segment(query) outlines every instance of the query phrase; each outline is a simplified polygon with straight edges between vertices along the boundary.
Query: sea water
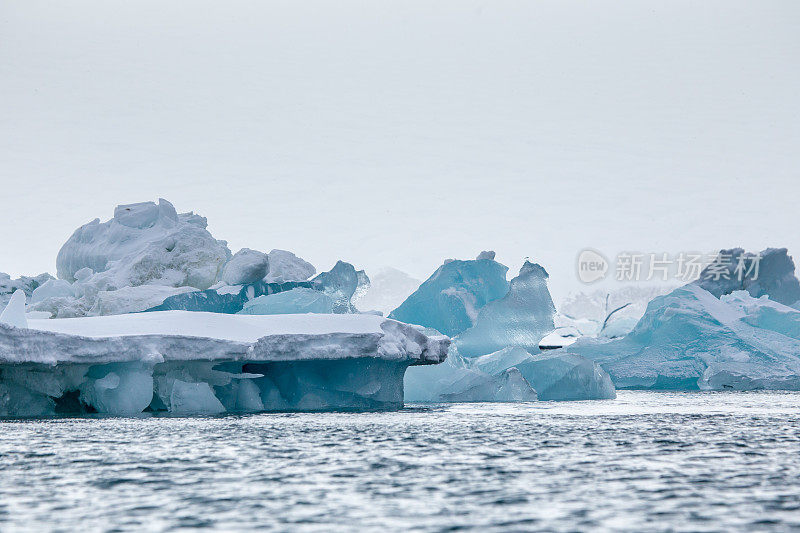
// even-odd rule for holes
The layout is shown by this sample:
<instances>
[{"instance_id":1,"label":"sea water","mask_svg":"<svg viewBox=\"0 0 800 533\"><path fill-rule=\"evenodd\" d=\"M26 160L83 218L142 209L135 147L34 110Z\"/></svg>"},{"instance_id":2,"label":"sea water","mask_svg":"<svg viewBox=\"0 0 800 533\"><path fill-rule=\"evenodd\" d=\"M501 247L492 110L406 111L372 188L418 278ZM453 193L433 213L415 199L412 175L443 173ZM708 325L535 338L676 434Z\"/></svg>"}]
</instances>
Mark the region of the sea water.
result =
<instances>
[{"instance_id":1,"label":"sea water","mask_svg":"<svg viewBox=\"0 0 800 533\"><path fill-rule=\"evenodd\" d=\"M800 527L800 394L773 392L679 393L620 391L616 401L411 405L398 412L267 414L216 417L68 418L0 421L0 530L173 530L198 527L225 530L264 528L285 531L441 531L457 529L529 531L546 530L683 531L788 530Z\"/></svg>"}]
</instances>

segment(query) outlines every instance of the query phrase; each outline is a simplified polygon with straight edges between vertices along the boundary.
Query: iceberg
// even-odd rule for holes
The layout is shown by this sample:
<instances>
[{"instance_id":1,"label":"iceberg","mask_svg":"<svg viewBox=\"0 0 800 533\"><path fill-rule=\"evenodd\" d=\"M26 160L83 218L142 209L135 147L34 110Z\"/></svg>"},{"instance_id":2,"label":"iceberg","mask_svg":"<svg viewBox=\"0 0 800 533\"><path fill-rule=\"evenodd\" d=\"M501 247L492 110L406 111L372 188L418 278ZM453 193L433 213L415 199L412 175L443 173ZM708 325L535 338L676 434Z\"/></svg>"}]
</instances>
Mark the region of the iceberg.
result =
<instances>
[{"instance_id":1,"label":"iceberg","mask_svg":"<svg viewBox=\"0 0 800 533\"><path fill-rule=\"evenodd\" d=\"M225 412L326 410L335 409L397 409L403 406L403 375L410 365L435 365L445 360L450 339L428 333L419 328L374 315L349 314L329 315L239 315L178 311L167 311L121 315L59 319L34 319L15 326L0 322L0 416L44 416L59 413L81 413L94 412L125 416L146 411L162 411L174 414L213 414ZM19 297L3 315L19 318Z\"/></svg>"},{"instance_id":2,"label":"iceberg","mask_svg":"<svg viewBox=\"0 0 800 533\"><path fill-rule=\"evenodd\" d=\"M333 312L338 313L352 313L357 311L352 303L352 300L359 290L365 290L365 286L369 287L369 280L364 271L356 271L353 265L339 260L330 271L319 274L313 280L321 289L325 293L334 301Z\"/></svg>"},{"instance_id":3,"label":"iceberg","mask_svg":"<svg viewBox=\"0 0 800 533\"><path fill-rule=\"evenodd\" d=\"M203 291L187 291L164 298L159 304L143 309L148 312L160 311L179 310L232 314L239 313L249 301L253 300L265 295L270 295L301 288L312 290L320 290L315 283L311 281L270 283L260 281L255 283L244 285L230 286L222 284Z\"/></svg>"},{"instance_id":4,"label":"iceberg","mask_svg":"<svg viewBox=\"0 0 800 533\"><path fill-rule=\"evenodd\" d=\"M654 298L668 293L675 289L677 285L645 285L641 286L625 286L611 290L597 290L589 293L581 292L573 292L561 301L555 320L556 328L570 332L574 337L585 336L612 338L622 337L629 333L643 315L649 302Z\"/></svg>"},{"instance_id":5,"label":"iceberg","mask_svg":"<svg viewBox=\"0 0 800 533\"><path fill-rule=\"evenodd\" d=\"M615 387L609 375L595 362L573 354L554 352L531 354L522 347L510 346L491 354L472 359L460 357L457 346L453 345L445 362L435 367L410 368L405 376L406 401L425 402L482 401L489 402L550 401L612 399L616 397Z\"/></svg>"},{"instance_id":6,"label":"iceberg","mask_svg":"<svg viewBox=\"0 0 800 533\"><path fill-rule=\"evenodd\" d=\"M532 352L538 352L540 340L554 329L553 317L556 311L547 286L548 275L543 267L526 260L521 269L518 276L511 280L508 292L503 297L487 303L478 313L473 326L456 336L453 341L462 357L475 357L495 352L509 346L522 347Z\"/></svg>"},{"instance_id":7,"label":"iceberg","mask_svg":"<svg viewBox=\"0 0 800 533\"><path fill-rule=\"evenodd\" d=\"M35 289L32 293L30 299L30 303L32 304L51 298L76 298L75 292L71 284L65 280L55 279L50 279Z\"/></svg>"},{"instance_id":8,"label":"iceberg","mask_svg":"<svg viewBox=\"0 0 800 533\"><path fill-rule=\"evenodd\" d=\"M265 278L269 270L269 262L267 254L247 248L243 248L236 253L231 258L225 265L222 274L222 281L231 286L254 283Z\"/></svg>"},{"instance_id":9,"label":"iceberg","mask_svg":"<svg viewBox=\"0 0 800 533\"><path fill-rule=\"evenodd\" d=\"M13 293L11 298L0 315L0 323L9 326L17 328L27 328L26 309L26 296L23 290L19 289Z\"/></svg>"},{"instance_id":10,"label":"iceberg","mask_svg":"<svg viewBox=\"0 0 800 533\"><path fill-rule=\"evenodd\" d=\"M756 299L746 291L736 291L718 298L697 283L692 283L652 300L642 318L627 336L616 340L580 339L569 347L558 351L576 354L598 362L610 375L617 387L675 390L732 390L777 389L800 390L800 330L796 327L800 320L800 311L769 299L765 294Z\"/></svg>"},{"instance_id":11,"label":"iceberg","mask_svg":"<svg viewBox=\"0 0 800 533\"><path fill-rule=\"evenodd\" d=\"M370 286L361 296L353 299L354 304L360 311L378 311L386 315L399 306L412 293L421 285L420 281L397 269L386 267L370 275Z\"/></svg>"},{"instance_id":12,"label":"iceberg","mask_svg":"<svg viewBox=\"0 0 800 533\"><path fill-rule=\"evenodd\" d=\"M448 260L427 280L396 309L390 313L389 317L406 323L415 324L435 329L450 337L454 337L475 325L479 312L487 303L505 296L509 290L509 284L506 278L508 267L487 258L472 260Z\"/></svg>"},{"instance_id":13,"label":"iceberg","mask_svg":"<svg viewBox=\"0 0 800 533\"><path fill-rule=\"evenodd\" d=\"M97 219L77 229L59 251L56 263L59 282L42 286L32 302L31 311L47 312L54 318L93 316L116 313L139 312L158 305L171 296L208 288L218 281L231 256L225 241L218 241L208 232L206 219L192 213L179 214L168 201L161 199L158 203L148 202L116 206L112 220L102 223ZM243 259L240 254L230 271L238 264L241 270Z\"/></svg>"},{"instance_id":14,"label":"iceberg","mask_svg":"<svg viewBox=\"0 0 800 533\"><path fill-rule=\"evenodd\" d=\"M230 256L226 243L215 239L206 229L207 223L205 218L189 213L179 215L171 203L160 198L158 203L148 202L117 206L112 219L103 223L97 219L77 229L59 251L56 263L58 277L72 283L76 280L76 273L85 268L92 269L98 290L112 290L128 286L155 284L177 287L185 285L205 290L217 281Z\"/></svg>"},{"instance_id":15,"label":"iceberg","mask_svg":"<svg viewBox=\"0 0 800 533\"><path fill-rule=\"evenodd\" d=\"M409 368L404 378L405 400L411 402L513 402L536 401L537 393L524 378L514 372L506 372L507 368L500 369L494 375L475 368L472 361L464 359L458 354L458 350L452 347L445 362L434 367Z\"/></svg>"},{"instance_id":16,"label":"iceberg","mask_svg":"<svg viewBox=\"0 0 800 533\"><path fill-rule=\"evenodd\" d=\"M768 248L758 254L748 253L739 247L720 251L715 260L703 270L699 278L694 283L717 297L741 290L747 291L751 296L758 298L767 294L771 300L787 305L792 305L800 301L800 282L795 275L795 265L786 248Z\"/></svg>"},{"instance_id":17,"label":"iceberg","mask_svg":"<svg viewBox=\"0 0 800 533\"><path fill-rule=\"evenodd\" d=\"M268 295L262 295L244 304L240 314L265 315L303 313L316 313L329 314L335 312L337 302L326 293L321 291L308 288L295 288L290 290Z\"/></svg>"},{"instance_id":18,"label":"iceberg","mask_svg":"<svg viewBox=\"0 0 800 533\"><path fill-rule=\"evenodd\" d=\"M34 277L22 276L16 279L12 279L9 274L0 272L0 307L5 306L11 298L13 294L16 290L22 290L29 299L36 289L50 280L54 279L51 275L44 273Z\"/></svg>"},{"instance_id":19,"label":"iceberg","mask_svg":"<svg viewBox=\"0 0 800 533\"><path fill-rule=\"evenodd\" d=\"M274 249L268 253L269 271L264 281L268 283L276 283L300 281L305 281L316 273L315 267L306 261L300 258L293 253L285 250Z\"/></svg>"}]
</instances>

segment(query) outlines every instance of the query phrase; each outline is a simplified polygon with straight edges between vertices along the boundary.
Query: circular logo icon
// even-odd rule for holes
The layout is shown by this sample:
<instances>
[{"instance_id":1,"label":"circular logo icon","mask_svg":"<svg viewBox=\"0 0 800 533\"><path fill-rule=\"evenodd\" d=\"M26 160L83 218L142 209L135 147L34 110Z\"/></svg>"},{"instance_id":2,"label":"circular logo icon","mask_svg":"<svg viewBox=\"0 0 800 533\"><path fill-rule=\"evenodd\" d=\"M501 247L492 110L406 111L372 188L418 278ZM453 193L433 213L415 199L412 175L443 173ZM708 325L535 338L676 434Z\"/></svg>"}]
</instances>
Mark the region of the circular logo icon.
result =
<instances>
[{"instance_id":1,"label":"circular logo icon","mask_svg":"<svg viewBox=\"0 0 800 533\"><path fill-rule=\"evenodd\" d=\"M578 254L577 263L577 271L579 280L584 283L591 283L604 279L609 269L609 264L607 260L602 254L595 250L591 249L585 249Z\"/></svg>"}]
</instances>

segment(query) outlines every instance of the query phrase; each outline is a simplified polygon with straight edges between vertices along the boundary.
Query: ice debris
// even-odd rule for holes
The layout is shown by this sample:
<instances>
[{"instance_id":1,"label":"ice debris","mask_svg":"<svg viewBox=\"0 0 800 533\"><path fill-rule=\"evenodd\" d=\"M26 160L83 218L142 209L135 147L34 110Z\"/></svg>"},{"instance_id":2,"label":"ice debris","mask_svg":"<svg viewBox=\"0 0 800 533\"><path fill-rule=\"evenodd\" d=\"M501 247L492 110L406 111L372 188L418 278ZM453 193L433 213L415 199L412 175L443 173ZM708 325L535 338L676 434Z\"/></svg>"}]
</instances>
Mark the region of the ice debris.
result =
<instances>
[{"instance_id":1,"label":"ice debris","mask_svg":"<svg viewBox=\"0 0 800 533\"><path fill-rule=\"evenodd\" d=\"M26 295L22 289L17 289L13 294L9 301L0 315L0 323L17 328L27 328L26 309Z\"/></svg>"}]
</instances>

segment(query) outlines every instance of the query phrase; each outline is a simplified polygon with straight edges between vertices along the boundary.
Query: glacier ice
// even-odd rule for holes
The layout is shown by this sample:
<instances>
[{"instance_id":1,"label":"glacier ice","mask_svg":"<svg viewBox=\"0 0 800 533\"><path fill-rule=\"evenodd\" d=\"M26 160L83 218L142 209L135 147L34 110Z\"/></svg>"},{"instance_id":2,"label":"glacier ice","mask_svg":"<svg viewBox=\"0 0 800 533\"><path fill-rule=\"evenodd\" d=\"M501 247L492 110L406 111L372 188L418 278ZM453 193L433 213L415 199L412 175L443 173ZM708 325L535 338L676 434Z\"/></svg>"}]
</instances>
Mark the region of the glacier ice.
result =
<instances>
[{"instance_id":1,"label":"glacier ice","mask_svg":"<svg viewBox=\"0 0 800 533\"><path fill-rule=\"evenodd\" d=\"M32 304L51 298L76 298L75 292L71 284L65 280L55 279L51 279L38 287L31 293L30 302Z\"/></svg>"},{"instance_id":2,"label":"glacier ice","mask_svg":"<svg viewBox=\"0 0 800 533\"><path fill-rule=\"evenodd\" d=\"M433 328L451 337L455 336L473 326L481 308L489 302L503 297L508 293L509 284L506 279L507 267L490 259L478 259L474 260L448 260L427 280L396 309L388 317L407 323Z\"/></svg>"},{"instance_id":3,"label":"glacier ice","mask_svg":"<svg viewBox=\"0 0 800 533\"><path fill-rule=\"evenodd\" d=\"M18 328L27 328L26 309L26 295L22 289L18 289L13 294L6 306L0 314L0 324L4 324L10 326Z\"/></svg>"},{"instance_id":4,"label":"glacier ice","mask_svg":"<svg viewBox=\"0 0 800 533\"><path fill-rule=\"evenodd\" d=\"M703 270L699 278L694 283L718 297L740 290L745 290L752 296L757 298L767 294L771 300L787 305L792 305L800 300L800 282L795 275L795 265L786 248L768 248L757 254L749 253L740 248L720 250L715 260Z\"/></svg>"},{"instance_id":5,"label":"glacier ice","mask_svg":"<svg viewBox=\"0 0 800 533\"><path fill-rule=\"evenodd\" d=\"M800 319L800 311L774 301L764 295L754 299L747 291L736 291L718 298L697 284L693 283L653 299L642 318L627 336L616 340L581 339L564 350L594 360L608 371L617 387L682 390L769 389L800 390L800 339L796 325Z\"/></svg>"},{"instance_id":6,"label":"glacier ice","mask_svg":"<svg viewBox=\"0 0 800 533\"><path fill-rule=\"evenodd\" d=\"M51 275L44 273L34 277L22 276L16 279L12 279L9 274L0 272L0 307L4 307L10 299L13 293L17 290L22 290L29 299L35 290L49 280L55 279Z\"/></svg>"},{"instance_id":7,"label":"glacier ice","mask_svg":"<svg viewBox=\"0 0 800 533\"><path fill-rule=\"evenodd\" d=\"M166 411L177 415L270 410L393 409L403 406L403 375L410 365L436 365L445 359L450 340L442 335L427 333L421 328L366 314L310 315L239 315L178 311L169 311L81 318L28 320L27 329L0 324L0 416L34 416L76 412L96 412L126 416L144 411Z\"/></svg>"},{"instance_id":8,"label":"glacier ice","mask_svg":"<svg viewBox=\"0 0 800 533\"><path fill-rule=\"evenodd\" d=\"M234 254L229 261L225 264L222 274L222 281L229 285L240 285L254 283L265 278L269 270L269 264L268 255L258 251L247 248L243 248Z\"/></svg>"},{"instance_id":9,"label":"glacier ice","mask_svg":"<svg viewBox=\"0 0 800 533\"><path fill-rule=\"evenodd\" d=\"M386 315L399 306L412 293L420 286L422 282L401 271L393 268L387 267L379 270L374 274L370 274L370 287L360 296L353 299L354 304L360 311L378 311Z\"/></svg>"},{"instance_id":10,"label":"glacier ice","mask_svg":"<svg viewBox=\"0 0 800 533\"><path fill-rule=\"evenodd\" d=\"M260 281L252 284L234 286L222 285L216 286L204 291L190 291L165 298L159 304L143 309L147 311L159 311L180 310L210 312L232 314L240 312L247 303L261 296L274 294L300 288L319 290L315 283L310 281L270 283Z\"/></svg>"},{"instance_id":11,"label":"glacier ice","mask_svg":"<svg viewBox=\"0 0 800 533\"><path fill-rule=\"evenodd\" d=\"M522 375L517 368L513 367L501 372L496 376L479 380L467 388L453 392L442 394L441 401L450 402L531 402L539 399L536 391Z\"/></svg>"},{"instance_id":12,"label":"glacier ice","mask_svg":"<svg viewBox=\"0 0 800 533\"><path fill-rule=\"evenodd\" d=\"M503 297L489 302L479 311L472 327L464 331L454 338L454 343L463 357L475 357L491 353L508 346L519 346L535 352L538 348L540 340L554 329L553 317L555 310L547 285L548 274L540 265L525 261L517 277L511 280L508 292Z\"/></svg>"},{"instance_id":13,"label":"glacier ice","mask_svg":"<svg viewBox=\"0 0 800 533\"><path fill-rule=\"evenodd\" d=\"M231 255L225 242L217 240L206 230L206 219L192 213L178 214L172 204L162 199L158 203L150 202L117 206L112 219L103 223L97 219L78 228L62 247L57 256L57 271L61 282L41 289L30 310L48 312L55 318L93 316L105 314L138 312L162 303L165 298L192 290L205 289L217 282Z\"/></svg>"},{"instance_id":14,"label":"glacier ice","mask_svg":"<svg viewBox=\"0 0 800 533\"><path fill-rule=\"evenodd\" d=\"M206 218L192 213L179 214L167 200L160 199L158 203L148 202L117 206L112 219L106 222L95 220L77 229L60 250L57 259L58 280L52 280L49 276L15 281L16 286L28 281L28 297L38 288L36 296L32 298L30 312L48 312L53 319L128 313L153 310L189 310L234 313L241 311L246 302L260 296L300 287L329 289L332 296L339 290L338 306L348 306L346 287L327 287L341 278L341 266L330 276L322 278L327 284L304 281L316 272L312 265L288 251L275 249L268 254L244 248L232 256L225 241L217 240L208 232ZM364 275L353 270L356 292ZM13 285L0 276L0 299L4 287Z\"/></svg>"},{"instance_id":15,"label":"glacier ice","mask_svg":"<svg viewBox=\"0 0 800 533\"><path fill-rule=\"evenodd\" d=\"M148 202L117 206L112 219L103 223L97 219L78 228L59 251L56 262L58 277L74 283L77 271L90 267L99 290L112 290L123 287L150 284L173 286L189 286L204 290L217 281L230 255L226 242L216 240L206 229L206 220L192 213L178 214L172 204L162 198L158 203Z\"/></svg>"},{"instance_id":16,"label":"glacier ice","mask_svg":"<svg viewBox=\"0 0 800 533\"><path fill-rule=\"evenodd\" d=\"M149 311L184 310L224 313L265 314L312 313L352 313L357 311L352 302L360 287L369 284L369 280L363 271L358 271L349 263L338 261L331 271L322 273L310 281L266 282L262 280L244 285L217 285L207 290L178 295L164 299L161 304L145 309Z\"/></svg>"},{"instance_id":17,"label":"glacier ice","mask_svg":"<svg viewBox=\"0 0 800 533\"><path fill-rule=\"evenodd\" d=\"M621 337L630 332L644 313L648 304L653 298L668 293L678 287L674 285L651 285L625 286L611 290L596 290L592 292L575 292L562 299L555 317L556 329L571 331L578 336L589 336L611 338Z\"/></svg>"},{"instance_id":18,"label":"glacier ice","mask_svg":"<svg viewBox=\"0 0 800 533\"><path fill-rule=\"evenodd\" d=\"M267 295L263 295L247 302L239 313L244 314L263 315L304 313L334 313L336 307L336 301L324 292L308 288L295 288L290 290Z\"/></svg>"},{"instance_id":19,"label":"glacier ice","mask_svg":"<svg viewBox=\"0 0 800 533\"><path fill-rule=\"evenodd\" d=\"M352 303L352 299L356 294L360 287L369 286L369 280L363 271L356 271L353 265L339 260L330 271L319 274L312 280L334 301L333 312L338 313L348 313L355 312L355 308Z\"/></svg>"},{"instance_id":20,"label":"glacier ice","mask_svg":"<svg viewBox=\"0 0 800 533\"><path fill-rule=\"evenodd\" d=\"M315 267L293 253L285 250L274 249L268 253L269 270L265 280L268 283L278 283L296 281L305 281L316 273Z\"/></svg>"},{"instance_id":21,"label":"glacier ice","mask_svg":"<svg viewBox=\"0 0 800 533\"><path fill-rule=\"evenodd\" d=\"M493 402L497 401L574 400L607 399L616 398L615 388L608 374L594 362L573 354L565 354L560 351L531 354L522 347L510 346L491 354L471 359L461 357L455 344L450 350L447 361L434 367L409 368L405 376L406 397L408 401L427 402L478 401Z\"/></svg>"},{"instance_id":22,"label":"glacier ice","mask_svg":"<svg viewBox=\"0 0 800 533\"><path fill-rule=\"evenodd\" d=\"M615 389L608 374L594 362L573 354L539 353L539 345L543 338L553 332L555 309L547 285L548 274L541 266L526 260L517 276L509 284L505 282L506 267L494 262L492 253L482 252L478 259L471 261L448 261L390 316L431 327L442 327L449 333L455 332L447 361L438 367L409 369L405 377L406 397L411 401L441 402L458 401L517 401L606 399L615 397Z\"/></svg>"}]
</instances>

